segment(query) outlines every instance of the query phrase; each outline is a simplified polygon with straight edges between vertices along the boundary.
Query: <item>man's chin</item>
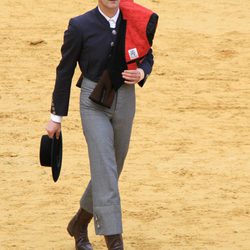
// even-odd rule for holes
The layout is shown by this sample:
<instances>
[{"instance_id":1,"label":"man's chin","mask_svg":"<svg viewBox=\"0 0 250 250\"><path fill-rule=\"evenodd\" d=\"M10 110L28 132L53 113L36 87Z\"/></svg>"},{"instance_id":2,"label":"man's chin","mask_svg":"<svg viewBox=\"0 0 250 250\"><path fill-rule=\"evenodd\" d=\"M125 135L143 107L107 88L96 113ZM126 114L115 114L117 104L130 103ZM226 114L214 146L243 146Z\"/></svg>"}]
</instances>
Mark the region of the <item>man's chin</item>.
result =
<instances>
[{"instance_id":1,"label":"man's chin","mask_svg":"<svg viewBox=\"0 0 250 250\"><path fill-rule=\"evenodd\" d=\"M109 6L115 8L119 6L119 1L117 0L109 0Z\"/></svg>"}]
</instances>

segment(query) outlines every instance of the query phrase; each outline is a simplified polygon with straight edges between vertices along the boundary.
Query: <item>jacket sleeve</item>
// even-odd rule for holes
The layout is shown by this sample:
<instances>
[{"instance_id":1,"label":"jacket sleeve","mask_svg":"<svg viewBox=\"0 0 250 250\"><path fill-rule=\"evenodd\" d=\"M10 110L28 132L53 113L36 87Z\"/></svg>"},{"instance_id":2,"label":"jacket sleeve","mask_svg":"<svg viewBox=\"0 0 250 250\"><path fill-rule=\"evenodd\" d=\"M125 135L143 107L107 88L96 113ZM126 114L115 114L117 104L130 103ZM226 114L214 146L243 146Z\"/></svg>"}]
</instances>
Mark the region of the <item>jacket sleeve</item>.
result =
<instances>
[{"instance_id":1,"label":"jacket sleeve","mask_svg":"<svg viewBox=\"0 0 250 250\"><path fill-rule=\"evenodd\" d=\"M64 39L63 44L61 48L61 53L62 57L60 62L56 69L56 76L55 85L52 97L51 112L52 114L60 116L67 116L68 112L70 93L71 84L77 62L80 56L81 49L82 45L82 37L81 33L79 29L76 25L75 26L72 18L69 22L68 29L64 33Z\"/></svg>"},{"instance_id":2,"label":"jacket sleeve","mask_svg":"<svg viewBox=\"0 0 250 250\"><path fill-rule=\"evenodd\" d=\"M152 70L154 62L153 51L152 53L152 48L151 48L148 53L145 57L141 64L140 63L139 68L143 69L145 74L145 76L138 84L142 87L146 81ZM148 23L146 32L148 41L151 46L153 45L153 41L157 27L159 17L158 16L156 13L153 13L150 18Z\"/></svg>"},{"instance_id":3,"label":"jacket sleeve","mask_svg":"<svg viewBox=\"0 0 250 250\"><path fill-rule=\"evenodd\" d=\"M138 66L138 68L141 68L144 72L145 74L144 79L142 79L139 83L138 82L139 86L143 87L143 86L151 72L152 72L153 65L154 63L154 59L152 50L151 48L143 60Z\"/></svg>"}]
</instances>

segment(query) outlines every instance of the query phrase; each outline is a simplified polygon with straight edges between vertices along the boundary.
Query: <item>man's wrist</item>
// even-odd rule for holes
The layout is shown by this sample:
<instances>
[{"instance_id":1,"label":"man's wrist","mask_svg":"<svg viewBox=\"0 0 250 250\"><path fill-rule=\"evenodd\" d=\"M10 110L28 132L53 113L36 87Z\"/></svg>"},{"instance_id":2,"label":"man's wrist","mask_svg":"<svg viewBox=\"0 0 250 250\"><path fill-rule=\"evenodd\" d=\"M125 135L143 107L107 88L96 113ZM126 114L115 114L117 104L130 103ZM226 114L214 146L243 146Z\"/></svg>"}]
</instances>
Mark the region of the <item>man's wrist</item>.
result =
<instances>
[{"instance_id":1,"label":"man's wrist","mask_svg":"<svg viewBox=\"0 0 250 250\"><path fill-rule=\"evenodd\" d=\"M140 78L139 82L144 79L145 75L145 73L143 69L139 68L137 68L137 72L138 70L140 74Z\"/></svg>"},{"instance_id":2,"label":"man's wrist","mask_svg":"<svg viewBox=\"0 0 250 250\"><path fill-rule=\"evenodd\" d=\"M58 115L51 114L50 117L53 122L60 123L62 122L62 118L64 118L62 116L58 116Z\"/></svg>"}]
</instances>

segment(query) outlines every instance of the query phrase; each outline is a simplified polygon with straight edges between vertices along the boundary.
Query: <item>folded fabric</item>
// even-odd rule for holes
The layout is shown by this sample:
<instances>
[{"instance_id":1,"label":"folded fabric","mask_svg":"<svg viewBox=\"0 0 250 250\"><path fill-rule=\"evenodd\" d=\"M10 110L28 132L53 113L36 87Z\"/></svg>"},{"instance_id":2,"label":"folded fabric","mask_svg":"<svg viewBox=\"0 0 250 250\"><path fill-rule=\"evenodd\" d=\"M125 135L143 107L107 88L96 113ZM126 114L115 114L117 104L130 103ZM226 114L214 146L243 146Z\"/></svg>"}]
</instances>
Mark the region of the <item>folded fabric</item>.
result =
<instances>
[{"instance_id":1,"label":"folded fabric","mask_svg":"<svg viewBox=\"0 0 250 250\"><path fill-rule=\"evenodd\" d=\"M126 22L125 47L125 57L128 69L136 69L141 60L146 56L150 49L152 45L158 22L158 15L151 10L146 8L145 7L133 2L132 0L121 0L120 4L120 8L122 13L123 18Z\"/></svg>"}]
</instances>

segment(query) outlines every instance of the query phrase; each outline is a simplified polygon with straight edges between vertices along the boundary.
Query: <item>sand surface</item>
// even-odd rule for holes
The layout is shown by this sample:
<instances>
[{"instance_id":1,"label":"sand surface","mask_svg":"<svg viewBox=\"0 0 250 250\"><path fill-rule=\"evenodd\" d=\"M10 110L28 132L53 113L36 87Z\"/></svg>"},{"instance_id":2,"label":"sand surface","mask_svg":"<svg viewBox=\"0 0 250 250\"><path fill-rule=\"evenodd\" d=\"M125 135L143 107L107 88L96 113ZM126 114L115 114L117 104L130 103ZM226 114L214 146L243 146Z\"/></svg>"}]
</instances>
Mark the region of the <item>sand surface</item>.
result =
<instances>
[{"instance_id":1,"label":"sand surface","mask_svg":"<svg viewBox=\"0 0 250 250\"><path fill-rule=\"evenodd\" d=\"M183 1L179 0L137 0L156 11L161 17L154 45L155 57L154 71L143 89L137 87L137 109L130 149L120 183L123 211L125 250L194 250L216 249L250 250L250 44L250 0L212 0L208 1L196 0ZM0 249L36 250L74 250L73 240L66 232L67 222L79 207L79 199L89 180L89 170L86 145L81 128L78 104L79 100L79 89L72 85L69 116L63 120L64 150L62 172L58 183L54 184L51 178L50 170L40 167L38 159L40 136L45 132L44 127L48 120L51 97L55 76L55 68L59 62L63 31L67 28L68 19L96 6L96 1L36 0L1 0L0 31L0 171ZM95 235L92 223L90 229L90 237L96 250L106 249L103 238ZM74 86L79 73L77 69L73 83Z\"/></svg>"}]
</instances>

